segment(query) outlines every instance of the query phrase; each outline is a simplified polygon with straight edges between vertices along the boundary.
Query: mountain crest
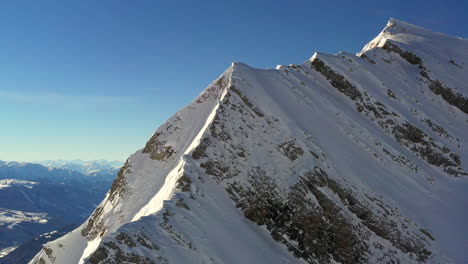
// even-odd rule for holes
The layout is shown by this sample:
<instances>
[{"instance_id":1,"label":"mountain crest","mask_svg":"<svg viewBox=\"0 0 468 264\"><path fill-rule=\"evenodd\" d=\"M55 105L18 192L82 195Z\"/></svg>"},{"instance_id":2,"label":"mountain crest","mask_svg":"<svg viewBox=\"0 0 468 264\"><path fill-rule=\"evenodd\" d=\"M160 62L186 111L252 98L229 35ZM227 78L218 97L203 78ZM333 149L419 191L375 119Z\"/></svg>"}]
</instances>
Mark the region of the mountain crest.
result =
<instances>
[{"instance_id":1,"label":"mountain crest","mask_svg":"<svg viewBox=\"0 0 468 264\"><path fill-rule=\"evenodd\" d=\"M465 65L468 61L467 42L391 19L385 29L357 55L344 52L334 55L318 53L301 65L279 66L275 69L256 69L236 61L187 106L175 114L155 132L144 148L132 155L123 167L106 198L83 225L68 235L45 246L32 263L64 263L68 261L84 263L323 263L371 263L392 262L415 263L451 263L448 254L460 262L463 258L467 215L460 215L466 199L467 175L466 111L468 90Z\"/></svg>"}]
</instances>

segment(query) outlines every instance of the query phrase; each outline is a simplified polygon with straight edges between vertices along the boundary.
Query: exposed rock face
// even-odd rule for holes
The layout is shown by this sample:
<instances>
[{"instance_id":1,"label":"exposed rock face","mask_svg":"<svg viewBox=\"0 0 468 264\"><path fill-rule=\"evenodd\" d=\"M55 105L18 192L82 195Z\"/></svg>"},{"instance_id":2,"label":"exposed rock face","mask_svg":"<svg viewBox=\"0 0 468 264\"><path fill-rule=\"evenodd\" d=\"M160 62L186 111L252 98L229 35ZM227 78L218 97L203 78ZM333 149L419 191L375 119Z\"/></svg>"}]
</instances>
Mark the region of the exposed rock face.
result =
<instances>
[{"instance_id":1,"label":"exposed rock face","mask_svg":"<svg viewBox=\"0 0 468 264\"><path fill-rule=\"evenodd\" d=\"M426 249L427 239L418 234L411 234L410 228L402 222L399 223L391 218L400 219L395 209L389 207L376 198L370 197L363 203L358 200L351 190L344 189L335 181L328 177L323 170L317 168L302 175L296 184L292 186L287 199L281 199L276 184L260 170L250 177L251 189L245 189L238 185L234 185L228 190L236 204L243 210L246 217L260 225L266 225L274 239L284 244L298 257L305 259L311 263L328 263L334 260L344 263L367 263L366 255L380 247L378 242L374 244L368 243L370 237L375 236L391 242L394 248L385 250L379 261L390 261L395 258L396 252L412 253L418 261L426 261L432 253ZM333 195L337 195L341 203L336 203L333 198L329 198L324 190ZM398 226L404 226L404 232L394 228ZM379 215L375 213L375 207L380 209Z\"/></svg>"},{"instance_id":2,"label":"exposed rock face","mask_svg":"<svg viewBox=\"0 0 468 264\"><path fill-rule=\"evenodd\" d=\"M450 104L458 108L463 112L468 114L468 98L457 92L454 92L453 89L447 87L442 83L438 80L431 80L428 78L430 82L429 87L435 94L443 96L441 97Z\"/></svg>"},{"instance_id":3,"label":"exposed rock face","mask_svg":"<svg viewBox=\"0 0 468 264\"><path fill-rule=\"evenodd\" d=\"M352 100L362 99L362 95L346 78L339 74L335 72L321 60L318 58L314 58L311 63L311 67L325 76L330 83L330 84Z\"/></svg>"},{"instance_id":4,"label":"exposed rock face","mask_svg":"<svg viewBox=\"0 0 468 264\"><path fill-rule=\"evenodd\" d=\"M419 68L424 69L423 61L422 61L420 57L419 57L413 53L408 51L404 51L397 45L389 41L388 41L382 46L382 50L383 49L390 52L394 52L398 54L409 63L415 65L419 65Z\"/></svg>"},{"instance_id":5,"label":"exposed rock face","mask_svg":"<svg viewBox=\"0 0 468 264\"><path fill-rule=\"evenodd\" d=\"M317 54L302 65L279 66L276 70L255 69L241 63L235 63L190 104L172 117L156 131L144 148L130 157L105 199L86 223L62 240L63 248L54 243L47 244L32 263L65 263L66 252L73 252L74 260L92 264L103 263L445 263L465 261L463 245L467 228L468 214L462 212L468 198L466 139L468 125L464 101L468 92L465 64L468 60L468 43L392 19L383 32L366 46L359 56L343 53L337 55ZM445 43L449 49L438 49L430 42Z\"/></svg>"},{"instance_id":6,"label":"exposed rock face","mask_svg":"<svg viewBox=\"0 0 468 264\"><path fill-rule=\"evenodd\" d=\"M278 148L281 153L286 156L292 161L296 160L298 157L304 154L304 151L299 147L295 145L294 141L287 141L289 142L285 142L278 145Z\"/></svg>"},{"instance_id":7,"label":"exposed rock face","mask_svg":"<svg viewBox=\"0 0 468 264\"><path fill-rule=\"evenodd\" d=\"M101 235L102 236L105 231L104 224L102 218L102 214L104 209L103 205L98 206L88 220L85 227L81 230L81 234L89 240L92 240ZM108 194L108 200L112 203L113 201L127 192L128 192L127 183L125 177L125 173L129 173L131 166L127 160L120 170L115 180L114 181Z\"/></svg>"},{"instance_id":8,"label":"exposed rock face","mask_svg":"<svg viewBox=\"0 0 468 264\"><path fill-rule=\"evenodd\" d=\"M415 126L410 124L404 119L394 112L390 113L387 107L380 102L373 100L365 92L363 97L361 93L348 81L341 75L331 70L324 62L317 58L314 58L311 64L312 68L318 71L326 77L330 84L352 100L356 101L356 109L367 116L371 116L372 120L377 122L388 133L394 136L399 143L407 147L425 160L430 164L440 167L448 173L456 176L463 175L468 175L460 166L458 155L454 153L442 144L437 142ZM411 64L418 64L420 68L424 68L422 60L411 52L403 52L397 45L386 42L383 47L384 50L396 52ZM431 86L432 82L428 87L432 90Z\"/></svg>"}]
</instances>

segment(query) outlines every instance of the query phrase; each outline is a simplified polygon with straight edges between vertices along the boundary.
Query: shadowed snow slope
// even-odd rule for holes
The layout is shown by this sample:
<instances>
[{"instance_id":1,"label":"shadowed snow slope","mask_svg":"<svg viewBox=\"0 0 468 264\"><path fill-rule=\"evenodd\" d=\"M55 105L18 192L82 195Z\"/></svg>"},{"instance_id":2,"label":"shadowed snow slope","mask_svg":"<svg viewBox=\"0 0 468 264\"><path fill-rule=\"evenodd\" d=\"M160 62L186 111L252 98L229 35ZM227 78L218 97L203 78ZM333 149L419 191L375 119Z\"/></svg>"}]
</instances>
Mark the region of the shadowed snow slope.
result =
<instances>
[{"instance_id":1,"label":"shadowed snow slope","mask_svg":"<svg viewBox=\"0 0 468 264\"><path fill-rule=\"evenodd\" d=\"M198 97L159 128L145 146L128 159L104 200L85 223L65 236L47 244L31 263L345 263L378 263L385 262L418 263L468 263L467 249L468 161L466 135L468 128L468 41L436 33L392 18L384 30L357 55L345 53L334 55L317 53L302 65L279 66L275 69L255 69L241 63L234 63Z\"/></svg>"}]
</instances>

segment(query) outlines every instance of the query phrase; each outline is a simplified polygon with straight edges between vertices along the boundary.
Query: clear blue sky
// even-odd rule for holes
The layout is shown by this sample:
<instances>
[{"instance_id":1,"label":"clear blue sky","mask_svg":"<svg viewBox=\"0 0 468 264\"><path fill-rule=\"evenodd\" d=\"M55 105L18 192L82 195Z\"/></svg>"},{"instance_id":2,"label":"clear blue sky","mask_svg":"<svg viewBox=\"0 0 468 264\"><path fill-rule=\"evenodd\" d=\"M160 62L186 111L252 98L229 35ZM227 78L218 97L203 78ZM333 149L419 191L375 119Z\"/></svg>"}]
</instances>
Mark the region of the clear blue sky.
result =
<instances>
[{"instance_id":1,"label":"clear blue sky","mask_svg":"<svg viewBox=\"0 0 468 264\"><path fill-rule=\"evenodd\" d=\"M302 63L316 51L335 53L339 51L357 52L384 28L388 18L392 17L456 36L468 37L468 4L464 1L340 1L284 0L252 1L115 0L25 1L0 1L0 159L24 161L52 159L113 159L124 160L130 154L142 147L157 127L180 108L187 104L234 61L242 61L254 67L272 68L279 64Z\"/></svg>"}]
</instances>

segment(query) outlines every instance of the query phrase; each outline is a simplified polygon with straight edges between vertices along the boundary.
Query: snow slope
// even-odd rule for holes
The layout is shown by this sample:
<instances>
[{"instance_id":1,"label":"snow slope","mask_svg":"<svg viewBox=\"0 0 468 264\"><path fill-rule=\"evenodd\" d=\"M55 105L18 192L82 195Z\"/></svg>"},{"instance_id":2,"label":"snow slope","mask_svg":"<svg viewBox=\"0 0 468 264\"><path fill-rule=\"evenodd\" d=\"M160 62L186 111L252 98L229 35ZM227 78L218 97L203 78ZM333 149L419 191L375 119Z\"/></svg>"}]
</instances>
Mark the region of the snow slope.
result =
<instances>
[{"instance_id":1,"label":"snow slope","mask_svg":"<svg viewBox=\"0 0 468 264\"><path fill-rule=\"evenodd\" d=\"M275 69L256 69L242 63L234 63L198 97L159 128L143 149L136 152L127 161L104 200L86 222L73 232L46 245L31 263L347 263L373 263L391 261L406 263L468 263L467 249L468 195L466 138L468 105L468 41L434 32L392 18L383 31L357 55L342 52L336 55L317 53L302 65L279 66Z\"/></svg>"}]
</instances>

